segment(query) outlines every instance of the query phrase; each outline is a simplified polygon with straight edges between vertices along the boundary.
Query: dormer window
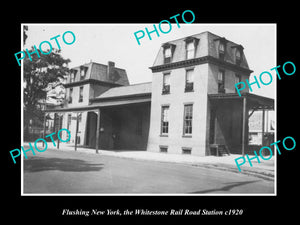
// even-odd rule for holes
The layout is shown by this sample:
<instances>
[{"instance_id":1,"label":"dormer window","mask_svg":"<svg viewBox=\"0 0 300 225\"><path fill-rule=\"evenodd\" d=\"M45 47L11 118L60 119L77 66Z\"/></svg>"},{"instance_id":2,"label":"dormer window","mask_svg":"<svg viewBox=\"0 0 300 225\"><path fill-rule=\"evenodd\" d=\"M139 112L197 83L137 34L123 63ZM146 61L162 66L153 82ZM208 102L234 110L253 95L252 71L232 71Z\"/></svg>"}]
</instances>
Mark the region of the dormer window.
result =
<instances>
[{"instance_id":1,"label":"dormer window","mask_svg":"<svg viewBox=\"0 0 300 225\"><path fill-rule=\"evenodd\" d=\"M175 49L175 45L168 43L167 43L163 45L164 62L165 64L167 63L171 63L172 61L173 54Z\"/></svg>"},{"instance_id":2,"label":"dormer window","mask_svg":"<svg viewBox=\"0 0 300 225\"><path fill-rule=\"evenodd\" d=\"M172 54L171 53L171 48L169 47L165 49L165 53L164 58L165 59L164 62L166 63L170 63L171 61Z\"/></svg>"},{"instance_id":3,"label":"dormer window","mask_svg":"<svg viewBox=\"0 0 300 225\"><path fill-rule=\"evenodd\" d=\"M219 58L222 60L224 60L225 54L225 44L222 42L220 42L219 47Z\"/></svg>"},{"instance_id":4,"label":"dormer window","mask_svg":"<svg viewBox=\"0 0 300 225\"><path fill-rule=\"evenodd\" d=\"M214 40L216 43L218 58L221 60L225 60L226 50L226 48L228 40L225 39L227 38L221 37L215 39Z\"/></svg>"},{"instance_id":5,"label":"dormer window","mask_svg":"<svg viewBox=\"0 0 300 225\"><path fill-rule=\"evenodd\" d=\"M239 65L240 65L241 61L241 53L239 49L236 49L236 64Z\"/></svg>"},{"instance_id":6,"label":"dormer window","mask_svg":"<svg viewBox=\"0 0 300 225\"><path fill-rule=\"evenodd\" d=\"M190 42L188 43L187 44L186 54L188 60L189 59L194 58L195 54L195 47L193 42Z\"/></svg>"},{"instance_id":7,"label":"dormer window","mask_svg":"<svg viewBox=\"0 0 300 225\"><path fill-rule=\"evenodd\" d=\"M185 39L186 45L186 59L190 59L195 58L196 52L196 48L198 44L199 40L198 38L192 37L188 37Z\"/></svg>"},{"instance_id":8,"label":"dormer window","mask_svg":"<svg viewBox=\"0 0 300 225\"><path fill-rule=\"evenodd\" d=\"M71 69L70 78L70 82L75 82L76 75L77 71L73 69Z\"/></svg>"},{"instance_id":9,"label":"dormer window","mask_svg":"<svg viewBox=\"0 0 300 225\"><path fill-rule=\"evenodd\" d=\"M84 66L81 66L80 69L80 80L83 80L85 78L86 74L88 68Z\"/></svg>"},{"instance_id":10,"label":"dormer window","mask_svg":"<svg viewBox=\"0 0 300 225\"><path fill-rule=\"evenodd\" d=\"M240 66L240 65L242 61L243 50L243 46L241 45L237 45L232 47L233 48L233 52L235 56L235 61L236 65Z\"/></svg>"}]
</instances>

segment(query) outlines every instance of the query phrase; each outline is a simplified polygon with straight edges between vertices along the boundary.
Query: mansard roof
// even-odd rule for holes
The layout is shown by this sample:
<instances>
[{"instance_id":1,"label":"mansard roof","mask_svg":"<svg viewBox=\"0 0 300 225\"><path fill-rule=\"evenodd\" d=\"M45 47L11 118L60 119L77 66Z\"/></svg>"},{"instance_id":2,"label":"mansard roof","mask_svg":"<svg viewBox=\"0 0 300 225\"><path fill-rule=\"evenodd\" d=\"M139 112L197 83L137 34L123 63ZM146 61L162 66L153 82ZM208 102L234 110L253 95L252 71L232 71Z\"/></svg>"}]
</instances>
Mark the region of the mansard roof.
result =
<instances>
[{"instance_id":1,"label":"mansard roof","mask_svg":"<svg viewBox=\"0 0 300 225\"><path fill-rule=\"evenodd\" d=\"M129 85L127 74L125 69L118 68L113 66L109 68L109 66L103 64L92 62L75 67L71 69L77 71L75 79L74 83L75 82L77 82L81 81L80 74L80 70L83 68L87 69L86 70L86 75L83 80L98 81L99 81L107 83L111 83L119 85Z\"/></svg>"},{"instance_id":2,"label":"mansard roof","mask_svg":"<svg viewBox=\"0 0 300 225\"><path fill-rule=\"evenodd\" d=\"M163 52L164 46L169 45L175 46L172 57L172 61L168 64L175 65L188 61L186 58L186 40L193 39L197 40L195 57L190 61L196 61L193 63L206 63L208 59L212 59L215 63L219 58L219 50L218 52L219 43L221 42L225 43L225 49L226 53L223 62L227 64L231 64L235 65L235 55L237 50L241 50L241 56L242 58L241 63L238 67L245 71L252 72L249 68L246 58L243 52L243 45L235 43L225 38L212 33L208 31L200 33L164 43L163 43L158 53L153 65L150 69L154 69L167 66L164 62L164 57ZM205 60L199 60L203 58Z\"/></svg>"}]
</instances>

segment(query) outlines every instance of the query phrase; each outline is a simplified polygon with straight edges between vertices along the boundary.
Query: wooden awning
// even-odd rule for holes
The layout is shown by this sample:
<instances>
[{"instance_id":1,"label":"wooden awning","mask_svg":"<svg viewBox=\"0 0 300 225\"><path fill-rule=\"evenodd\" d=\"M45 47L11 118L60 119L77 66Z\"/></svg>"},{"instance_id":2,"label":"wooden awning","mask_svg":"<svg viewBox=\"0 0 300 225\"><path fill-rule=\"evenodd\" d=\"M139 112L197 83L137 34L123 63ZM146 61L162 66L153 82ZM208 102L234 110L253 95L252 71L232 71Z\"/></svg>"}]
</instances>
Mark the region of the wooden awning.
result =
<instances>
[{"instance_id":1,"label":"wooden awning","mask_svg":"<svg viewBox=\"0 0 300 225\"><path fill-rule=\"evenodd\" d=\"M214 105L218 106L219 101L229 101L229 103L235 101L239 101L242 105L242 154L244 157L246 147L248 144L247 136L249 131L248 128L249 113L249 109L253 109L253 111L257 110L258 109L262 109L264 114L265 109L266 110L274 110L274 99L269 98L249 93L242 93L240 97L237 93L220 93L216 94L208 94L208 98L212 101ZM264 128L262 128L262 133L264 132Z\"/></svg>"},{"instance_id":2,"label":"wooden awning","mask_svg":"<svg viewBox=\"0 0 300 225\"><path fill-rule=\"evenodd\" d=\"M264 109L274 110L274 99L261 96L249 93L242 93L240 97L237 93L219 93L217 94L208 94L208 98L212 100L218 101L219 100L243 100L244 97L245 99L246 97L249 108Z\"/></svg>"}]
</instances>

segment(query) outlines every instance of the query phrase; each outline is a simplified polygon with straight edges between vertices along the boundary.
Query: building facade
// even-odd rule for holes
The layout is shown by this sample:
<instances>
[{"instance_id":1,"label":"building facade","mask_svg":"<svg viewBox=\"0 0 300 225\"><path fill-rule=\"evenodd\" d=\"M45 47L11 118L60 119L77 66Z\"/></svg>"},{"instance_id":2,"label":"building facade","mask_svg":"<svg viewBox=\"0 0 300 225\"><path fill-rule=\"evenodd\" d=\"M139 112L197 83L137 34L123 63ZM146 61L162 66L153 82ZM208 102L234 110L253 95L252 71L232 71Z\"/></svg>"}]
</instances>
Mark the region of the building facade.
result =
<instances>
[{"instance_id":1,"label":"building facade","mask_svg":"<svg viewBox=\"0 0 300 225\"><path fill-rule=\"evenodd\" d=\"M76 135L69 142L102 149L130 149L179 154L189 154L202 156L215 154L219 155L220 146L228 153L246 153L248 144L248 120L254 110L270 110L274 108L274 100L251 94L247 88L243 89L241 98L236 92L234 84L247 80L252 72L249 68L242 46L209 32L197 34L165 43L160 48L151 70L153 74L152 83L129 85L125 69L116 68L112 61L107 65L92 63L73 68L66 84L66 100L60 109L56 108L47 111L64 113L62 125Z\"/></svg>"}]
</instances>

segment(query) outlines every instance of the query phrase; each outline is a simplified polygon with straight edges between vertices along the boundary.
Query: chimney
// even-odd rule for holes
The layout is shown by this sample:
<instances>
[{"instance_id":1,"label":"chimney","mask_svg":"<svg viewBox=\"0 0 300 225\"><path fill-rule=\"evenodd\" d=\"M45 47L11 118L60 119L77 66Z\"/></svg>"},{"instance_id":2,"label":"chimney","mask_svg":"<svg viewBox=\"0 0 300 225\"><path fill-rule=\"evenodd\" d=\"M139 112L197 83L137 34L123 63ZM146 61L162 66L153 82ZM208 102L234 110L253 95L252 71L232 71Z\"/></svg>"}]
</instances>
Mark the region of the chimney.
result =
<instances>
[{"instance_id":1,"label":"chimney","mask_svg":"<svg viewBox=\"0 0 300 225\"><path fill-rule=\"evenodd\" d=\"M107 71L108 77L109 77L113 70L115 66L115 63L111 61L108 61L108 67Z\"/></svg>"}]
</instances>

